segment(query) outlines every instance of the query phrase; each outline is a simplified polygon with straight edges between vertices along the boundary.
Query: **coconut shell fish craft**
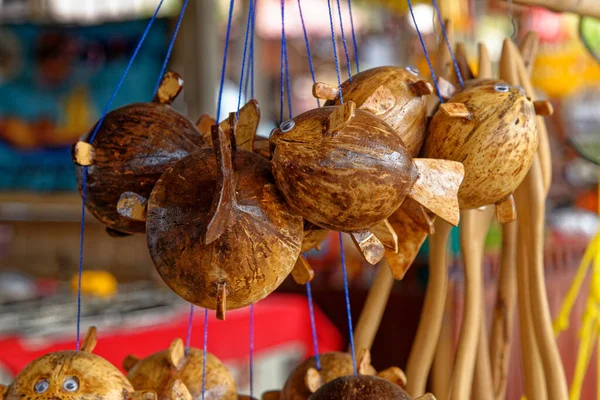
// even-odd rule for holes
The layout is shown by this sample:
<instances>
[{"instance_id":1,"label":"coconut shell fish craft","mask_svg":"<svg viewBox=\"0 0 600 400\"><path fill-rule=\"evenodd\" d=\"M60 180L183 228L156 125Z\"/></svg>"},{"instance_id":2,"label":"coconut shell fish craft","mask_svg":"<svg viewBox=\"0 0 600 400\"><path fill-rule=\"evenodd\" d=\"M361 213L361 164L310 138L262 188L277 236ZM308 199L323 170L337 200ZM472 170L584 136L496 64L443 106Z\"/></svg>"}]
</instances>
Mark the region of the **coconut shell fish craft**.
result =
<instances>
[{"instance_id":1,"label":"coconut shell fish craft","mask_svg":"<svg viewBox=\"0 0 600 400\"><path fill-rule=\"evenodd\" d=\"M135 391L129 381L117 368L101 357L92 353L96 343L96 329L92 327L88 332L80 351L60 351L47 354L35 360L23 369L12 383L7 386L0 385L0 398L7 400L34 399L70 399L75 400L80 399L119 400L156 400L156 393L151 390Z\"/></svg>"},{"instance_id":2,"label":"coconut shell fish craft","mask_svg":"<svg viewBox=\"0 0 600 400\"><path fill-rule=\"evenodd\" d=\"M310 397L311 400L337 400L341 399L350 400L412 400L413 398L405 391L398 386L387 380L376 376L356 375L348 375L336 379L323 386ZM434 396L430 394L426 394L413 400L435 400Z\"/></svg>"}]
</instances>

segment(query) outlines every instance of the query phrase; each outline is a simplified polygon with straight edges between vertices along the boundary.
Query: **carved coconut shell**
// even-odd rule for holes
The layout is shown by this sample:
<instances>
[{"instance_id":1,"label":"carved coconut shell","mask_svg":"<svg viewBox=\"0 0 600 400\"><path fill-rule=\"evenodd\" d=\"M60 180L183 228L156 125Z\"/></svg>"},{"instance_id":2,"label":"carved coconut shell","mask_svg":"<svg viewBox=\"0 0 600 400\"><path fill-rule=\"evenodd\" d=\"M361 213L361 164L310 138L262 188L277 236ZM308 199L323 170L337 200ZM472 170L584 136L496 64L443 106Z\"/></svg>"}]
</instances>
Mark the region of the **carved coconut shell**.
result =
<instances>
[{"instance_id":1,"label":"carved coconut shell","mask_svg":"<svg viewBox=\"0 0 600 400\"><path fill-rule=\"evenodd\" d=\"M271 136L271 143L274 147L271 163L277 185L290 205L308 221L322 227L339 231L354 231L366 229L391 215L401 204L416 178L416 171L413 167L412 159L398 135L387 123L368 112L358 109L348 110L353 106L351 102L339 107L323 107L311 110L294 118L294 126L290 131L275 130Z\"/></svg>"},{"instance_id":2,"label":"carved coconut shell","mask_svg":"<svg viewBox=\"0 0 600 400\"><path fill-rule=\"evenodd\" d=\"M411 156L416 158L424 141L427 124L427 98L424 94L431 94L429 87L423 92L422 80L419 76L417 70L411 67L402 67L384 66L363 71L353 76L352 81L348 80L341 85L344 102L352 101L356 103L357 107L371 112L384 120L395 130L402 140ZM339 105L341 101L337 99L333 101L329 101L324 105Z\"/></svg>"},{"instance_id":3,"label":"carved coconut shell","mask_svg":"<svg viewBox=\"0 0 600 400\"><path fill-rule=\"evenodd\" d=\"M337 400L341 399L350 400L411 400L411 396L398 386L382 378L374 376L358 375L348 375L336 379L323 386L310 397L311 400Z\"/></svg>"},{"instance_id":4,"label":"carved coconut shell","mask_svg":"<svg viewBox=\"0 0 600 400\"><path fill-rule=\"evenodd\" d=\"M218 169L214 149L204 149L183 159L167 170L157 183L148 201L147 220L147 237L149 250L158 272L170 288L187 301L205 308L216 309L219 302L225 309L234 309L246 306L261 300L277 288L291 271L300 252L303 226L301 217L294 213L276 190L268 161L254 153L242 150L233 151L233 176L234 186L229 217L224 220L223 233L206 245L207 228L214 215L213 201L219 193L217 189Z\"/></svg>"},{"instance_id":5,"label":"carved coconut shell","mask_svg":"<svg viewBox=\"0 0 600 400\"><path fill-rule=\"evenodd\" d=\"M534 159L539 141L536 124L536 114L533 102L518 89L500 83L503 91L498 90L498 82L487 81L466 85L464 90L457 93L437 111L430 123L426 140L423 150L423 157L438 158L462 162L465 169L465 176L459 191L460 208L478 208L486 205L498 203L508 198L521 182L527 173ZM463 104L464 116L453 115L448 107Z\"/></svg>"},{"instance_id":6,"label":"carved coconut shell","mask_svg":"<svg viewBox=\"0 0 600 400\"><path fill-rule=\"evenodd\" d=\"M128 378L135 389L140 390L151 390L156 392L159 400L172 400L171 387L177 378L183 383L194 400L202 400L202 392L203 350L190 348L187 356L183 355L174 360L171 349L156 353L134 363L128 369ZM238 400L237 389L233 376L216 356L208 353L206 361L205 400Z\"/></svg>"},{"instance_id":7,"label":"carved coconut shell","mask_svg":"<svg viewBox=\"0 0 600 400\"><path fill-rule=\"evenodd\" d=\"M117 213L116 207L122 193L129 191L134 192L146 197L150 195L155 183L166 169L182 158L198 149L203 143L202 137L192 122L166 104L152 103L136 103L119 108L107 114L92 144L94 151L93 163L88 167L86 201L86 207L97 219L112 230L128 233L145 233L145 226L143 222L128 220ZM77 180L80 192L82 191L83 166L77 166ZM81 141L87 142L94 128L90 132L82 137Z\"/></svg>"}]
</instances>

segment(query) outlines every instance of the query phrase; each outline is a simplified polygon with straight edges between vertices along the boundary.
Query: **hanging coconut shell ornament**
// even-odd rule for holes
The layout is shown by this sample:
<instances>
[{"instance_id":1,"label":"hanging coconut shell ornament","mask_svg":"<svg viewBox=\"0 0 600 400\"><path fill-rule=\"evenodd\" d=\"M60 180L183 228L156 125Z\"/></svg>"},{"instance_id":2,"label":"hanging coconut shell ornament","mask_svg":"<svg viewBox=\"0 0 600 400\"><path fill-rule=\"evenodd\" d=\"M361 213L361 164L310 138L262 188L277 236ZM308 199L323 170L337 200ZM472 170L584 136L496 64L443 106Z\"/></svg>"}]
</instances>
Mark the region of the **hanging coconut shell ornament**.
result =
<instances>
[{"instance_id":1,"label":"hanging coconut shell ornament","mask_svg":"<svg viewBox=\"0 0 600 400\"><path fill-rule=\"evenodd\" d=\"M280 128L273 131L270 139L273 152L271 163L274 177L278 187L292 208L311 223L324 228L351 233L353 240L367 261L374 264L384 256L385 246L397 250L397 237L387 219L400 207L405 199L413 199L433 213L456 225L460 216L456 196L463 174L462 166L459 162L429 159L413 159L392 127L369 112L357 108L354 102L348 102L343 105L317 108L304 113L282 124Z\"/></svg>"},{"instance_id":2,"label":"hanging coconut shell ornament","mask_svg":"<svg viewBox=\"0 0 600 400\"><path fill-rule=\"evenodd\" d=\"M293 212L276 189L268 161L255 153L238 149L235 142L235 112L230 117L230 131L225 133L217 124L212 127L213 149L204 149L188 156L166 170L156 184L148 200L135 193L124 193L119 202L119 212L123 217L146 222L148 247L157 270L169 287L188 302L217 311L217 317L223 319L227 309L241 308L261 300L278 287L293 268L300 253L303 231L302 218Z\"/></svg>"},{"instance_id":3,"label":"hanging coconut shell ornament","mask_svg":"<svg viewBox=\"0 0 600 400\"><path fill-rule=\"evenodd\" d=\"M60 351L47 354L35 360L28 365L19 373L14 381L8 386L0 385L0 398L7 400L40 399L51 400L57 399L70 400L96 399L101 400L156 400L156 393L150 390L135 391L125 376L114 366L103 358L92 353L96 343L96 329L93 327L89 329L80 351Z\"/></svg>"},{"instance_id":4,"label":"hanging coconut shell ornament","mask_svg":"<svg viewBox=\"0 0 600 400\"><path fill-rule=\"evenodd\" d=\"M341 352L328 352L320 355L320 370L317 369L316 357L310 357L300 364L292 373L288 379L282 391L274 391L268 392L263 395L263 400L306 400L322 386L342 376L351 375L354 373L352 357L350 354ZM376 375L388 380L393 383L403 388L406 384L406 378L402 370L397 367L392 367L378 373L371 365L371 359L369 350L363 349L358 356L358 373L364 375Z\"/></svg>"},{"instance_id":5,"label":"hanging coconut shell ornament","mask_svg":"<svg viewBox=\"0 0 600 400\"><path fill-rule=\"evenodd\" d=\"M340 86L343 102L353 101L359 109L365 110L382 119L392 127L402 140L408 153L413 157L417 156L425 138L427 123L427 95L433 93L433 86L421 78L417 69L409 66L405 67L384 66L363 71L355 75ZM322 99L327 99L325 106L340 105L340 90L323 83L316 83L313 87L313 96Z\"/></svg>"},{"instance_id":6,"label":"hanging coconut shell ornament","mask_svg":"<svg viewBox=\"0 0 600 400\"><path fill-rule=\"evenodd\" d=\"M121 217L117 212L117 203L122 193L130 191L145 196L149 195L158 179L166 169L185 156L198 150L203 142L201 135L192 122L169 106L181 90L183 82L177 74L169 71L164 77L153 101L149 103L136 103L121 107L108 113L103 120L99 121L101 125L92 143L88 143L95 128L81 138L73 149L73 160L77 166L77 182L81 193L86 178L85 206L101 222L106 226L110 235L119 236L145 232L145 226L143 222L131 220Z\"/></svg>"},{"instance_id":7,"label":"hanging coconut shell ornament","mask_svg":"<svg viewBox=\"0 0 600 400\"><path fill-rule=\"evenodd\" d=\"M311 400L338 400L342 399L347 400L412 400L411 396L405 391L398 386L382 378L376 376L354 375L348 375L336 379L323 386L310 397ZM416 400L435 400L434 396L428 393L415 399Z\"/></svg>"},{"instance_id":8,"label":"hanging coconut shell ornament","mask_svg":"<svg viewBox=\"0 0 600 400\"><path fill-rule=\"evenodd\" d=\"M123 367L127 373L127 377L136 390L150 390L156 392L159 400L175 400L179 399L202 400L202 383L204 356L202 350L190 348L186 356L182 339L175 339L168 350L155 353L143 359L130 355L123 361ZM232 375L217 357L207 352L204 400L238 400L236 384Z\"/></svg>"},{"instance_id":9,"label":"hanging coconut shell ornament","mask_svg":"<svg viewBox=\"0 0 600 400\"><path fill-rule=\"evenodd\" d=\"M430 123L426 140L422 152L423 156L458 161L464 164L465 177L459 190L459 203L461 208L467 209L496 204L499 222L509 222L516 218L516 213L512 193L519 185L527 173L534 159L539 141L536 122L536 115L549 115L553 112L549 102L543 101L533 101L520 89L499 81L482 80L466 84L464 89L457 92L445 103L441 104Z\"/></svg>"}]
</instances>

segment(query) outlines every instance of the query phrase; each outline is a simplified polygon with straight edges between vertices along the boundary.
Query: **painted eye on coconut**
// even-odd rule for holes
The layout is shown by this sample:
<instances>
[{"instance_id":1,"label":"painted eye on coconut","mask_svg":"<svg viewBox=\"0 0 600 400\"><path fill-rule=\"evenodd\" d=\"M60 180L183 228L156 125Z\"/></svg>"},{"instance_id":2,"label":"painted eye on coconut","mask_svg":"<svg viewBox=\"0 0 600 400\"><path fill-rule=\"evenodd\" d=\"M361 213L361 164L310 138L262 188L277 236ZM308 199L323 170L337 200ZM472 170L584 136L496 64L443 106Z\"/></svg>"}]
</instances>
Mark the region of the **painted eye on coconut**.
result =
<instances>
[{"instance_id":1,"label":"painted eye on coconut","mask_svg":"<svg viewBox=\"0 0 600 400\"><path fill-rule=\"evenodd\" d=\"M43 393L47 391L49 387L49 385L48 381L44 378L40 379L35 383L34 388L35 392L39 394Z\"/></svg>"},{"instance_id":2,"label":"painted eye on coconut","mask_svg":"<svg viewBox=\"0 0 600 400\"><path fill-rule=\"evenodd\" d=\"M79 388L79 382L77 378L75 377L70 377L65 380L63 384L63 389L68 392L74 392L78 390Z\"/></svg>"},{"instance_id":3,"label":"painted eye on coconut","mask_svg":"<svg viewBox=\"0 0 600 400\"><path fill-rule=\"evenodd\" d=\"M504 83L497 83L494 87L495 91L500 92L508 92L510 88L508 87L510 86Z\"/></svg>"},{"instance_id":4,"label":"painted eye on coconut","mask_svg":"<svg viewBox=\"0 0 600 400\"><path fill-rule=\"evenodd\" d=\"M280 130L283 134L284 133L291 131L294 127L295 126L295 122L292 120L287 120L280 125Z\"/></svg>"}]
</instances>

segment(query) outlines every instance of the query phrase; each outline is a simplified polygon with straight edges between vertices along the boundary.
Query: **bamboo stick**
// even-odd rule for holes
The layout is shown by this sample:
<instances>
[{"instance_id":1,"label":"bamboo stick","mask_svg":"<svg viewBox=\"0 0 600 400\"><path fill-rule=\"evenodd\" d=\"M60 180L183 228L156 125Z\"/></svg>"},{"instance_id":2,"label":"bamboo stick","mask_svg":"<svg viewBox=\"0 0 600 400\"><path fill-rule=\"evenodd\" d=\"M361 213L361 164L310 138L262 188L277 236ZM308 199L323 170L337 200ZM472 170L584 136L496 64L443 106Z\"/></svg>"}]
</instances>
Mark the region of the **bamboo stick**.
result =
<instances>
[{"instance_id":1,"label":"bamboo stick","mask_svg":"<svg viewBox=\"0 0 600 400\"><path fill-rule=\"evenodd\" d=\"M452 286L449 286L445 302L445 309L439 338L434 357L431 375L431 392L435 394L437 400L448 400L450 392L451 382L451 378L450 371L452 371L454 358L454 327L455 321L453 318L454 312L454 291Z\"/></svg>"}]
</instances>

